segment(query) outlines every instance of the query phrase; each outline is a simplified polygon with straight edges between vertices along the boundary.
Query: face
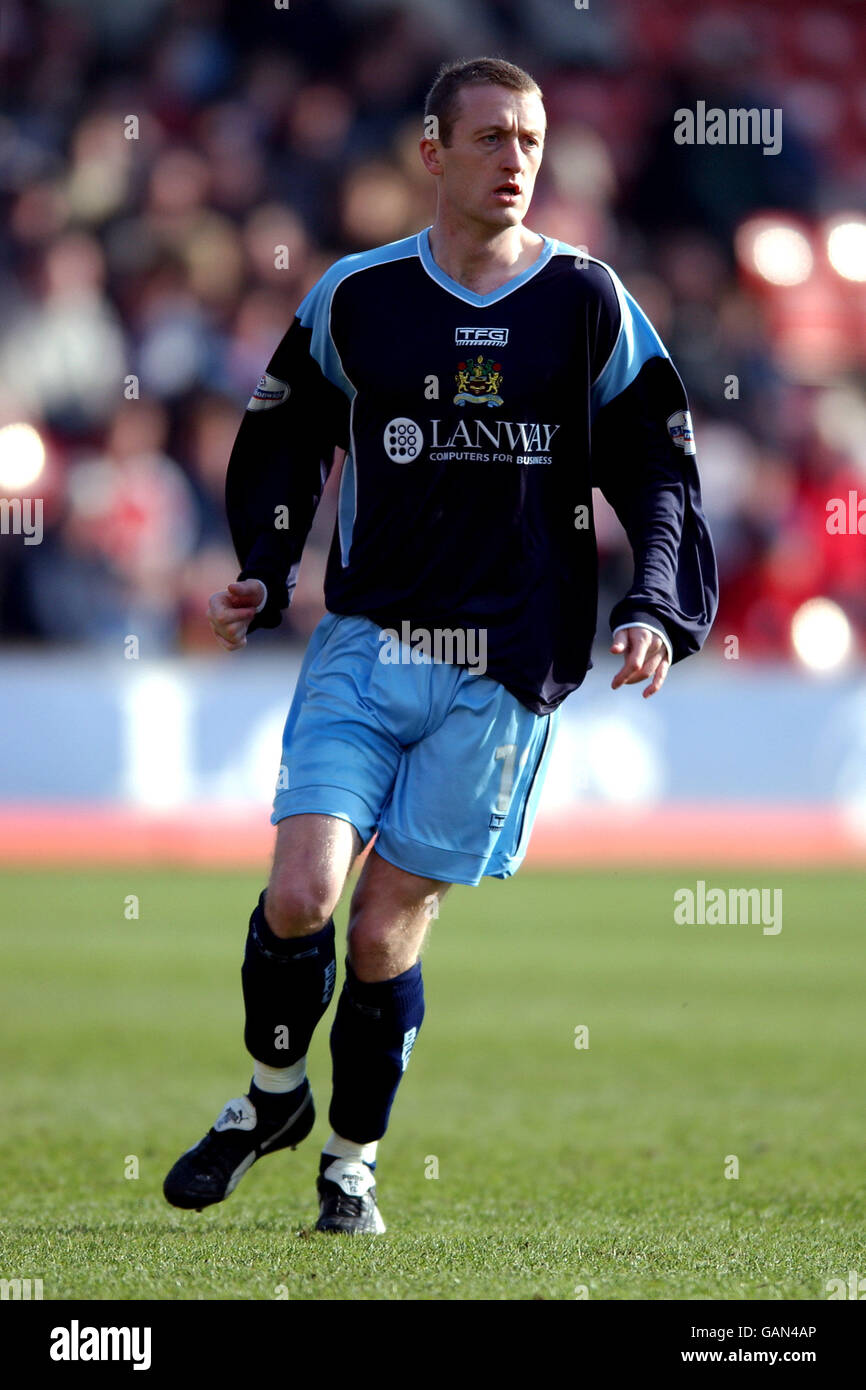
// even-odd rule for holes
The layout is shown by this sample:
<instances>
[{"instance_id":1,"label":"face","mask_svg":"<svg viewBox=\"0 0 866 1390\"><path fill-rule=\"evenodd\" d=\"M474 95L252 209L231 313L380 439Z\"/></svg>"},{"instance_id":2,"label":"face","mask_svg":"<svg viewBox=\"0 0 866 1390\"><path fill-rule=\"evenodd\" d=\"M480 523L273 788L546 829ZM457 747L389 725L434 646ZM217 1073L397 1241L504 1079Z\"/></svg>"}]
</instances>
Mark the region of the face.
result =
<instances>
[{"instance_id":1,"label":"face","mask_svg":"<svg viewBox=\"0 0 866 1390\"><path fill-rule=\"evenodd\" d=\"M485 83L464 87L459 94L459 115L453 126L451 142L447 148L437 141L422 140L422 157L428 170L439 178L440 206L445 210L495 230L519 224L527 214L541 160L546 123L542 100L535 94L525 94Z\"/></svg>"}]
</instances>

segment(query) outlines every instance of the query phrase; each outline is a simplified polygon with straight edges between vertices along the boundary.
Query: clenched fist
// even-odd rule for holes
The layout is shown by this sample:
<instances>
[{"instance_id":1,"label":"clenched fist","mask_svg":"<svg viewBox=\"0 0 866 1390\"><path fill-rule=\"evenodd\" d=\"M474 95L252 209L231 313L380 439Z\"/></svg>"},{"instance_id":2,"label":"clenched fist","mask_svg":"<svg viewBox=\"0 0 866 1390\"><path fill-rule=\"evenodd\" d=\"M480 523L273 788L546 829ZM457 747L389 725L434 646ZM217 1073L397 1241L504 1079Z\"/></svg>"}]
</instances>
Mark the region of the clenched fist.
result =
<instances>
[{"instance_id":1,"label":"clenched fist","mask_svg":"<svg viewBox=\"0 0 866 1390\"><path fill-rule=\"evenodd\" d=\"M217 641L229 652L246 645L248 626L266 595L265 585L256 578L230 583L226 589L211 595L208 605L207 615Z\"/></svg>"}]
</instances>

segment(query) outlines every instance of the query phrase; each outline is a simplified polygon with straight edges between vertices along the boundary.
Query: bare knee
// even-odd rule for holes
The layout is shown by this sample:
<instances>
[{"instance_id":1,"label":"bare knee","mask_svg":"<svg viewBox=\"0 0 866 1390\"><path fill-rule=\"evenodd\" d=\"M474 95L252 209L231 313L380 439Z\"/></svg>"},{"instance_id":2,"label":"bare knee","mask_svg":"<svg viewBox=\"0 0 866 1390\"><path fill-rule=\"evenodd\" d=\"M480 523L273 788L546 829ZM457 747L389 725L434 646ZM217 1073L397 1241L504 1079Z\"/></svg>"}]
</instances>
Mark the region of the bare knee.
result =
<instances>
[{"instance_id":1,"label":"bare knee","mask_svg":"<svg viewBox=\"0 0 866 1390\"><path fill-rule=\"evenodd\" d=\"M411 910L389 912L383 904L355 897L352 903L347 941L349 960L356 975L363 981L378 981L394 978L412 967L419 958L432 918L431 906L427 903L413 904Z\"/></svg>"},{"instance_id":2,"label":"bare knee","mask_svg":"<svg viewBox=\"0 0 866 1390\"><path fill-rule=\"evenodd\" d=\"M409 969L418 959L432 919L438 915L439 901L450 885L436 880L425 879L398 869L376 855L374 851L366 863L352 897L348 939L349 960L359 979L372 982L393 978Z\"/></svg>"},{"instance_id":3,"label":"bare knee","mask_svg":"<svg viewBox=\"0 0 866 1390\"><path fill-rule=\"evenodd\" d=\"M347 938L349 960L357 977L363 981L375 981L393 978L409 969L418 957L420 941L408 938L407 934L392 924L386 925L361 917L351 922Z\"/></svg>"},{"instance_id":4,"label":"bare knee","mask_svg":"<svg viewBox=\"0 0 866 1390\"><path fill-rule=\"evenodd\" d=\"M266 922L277 937L288 938L315 933L329 920L338 903L349 868L360 847L358 833L349 823L333 817L315 814L306 814L285 818L278 826L274 860L264 904Z\"/></svg>"},{"instance_id":5,"label":"bare knee","mask_svg":"<svg viewBox=\"0 0 866 1390\"><path fill-rule=\"evenodd\" d=\"M264 904L264 913L268 925L275 935L282 938L301 936L317 932L331 917L339 897L339 888L330 882L288 882L277 880L269 883Z\"/></svg>"}]
</instances>

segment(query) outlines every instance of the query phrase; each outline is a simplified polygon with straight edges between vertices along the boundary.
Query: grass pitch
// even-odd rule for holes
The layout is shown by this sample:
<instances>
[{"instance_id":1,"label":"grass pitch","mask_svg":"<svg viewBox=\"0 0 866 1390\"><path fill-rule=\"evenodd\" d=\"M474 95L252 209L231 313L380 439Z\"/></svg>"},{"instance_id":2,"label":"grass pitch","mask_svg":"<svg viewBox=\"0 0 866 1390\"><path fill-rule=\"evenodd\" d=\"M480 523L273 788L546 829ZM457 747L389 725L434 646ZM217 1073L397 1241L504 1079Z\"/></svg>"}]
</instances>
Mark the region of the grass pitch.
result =
<instances>
[{"instance_id":1,"label":"grass pitch","mask_svg":"<svg viewBox=\"0 0 866 1390\"><path fill-rule=\"evenodd\" d=\"M677 873L520 873L513 881L451 891L424 956L428 1014L379 1154L379 1192L388 1235L350 1240L313 1234L317 1151L328 1130L328 1015L314 1041L309 1066L319 1113L314 1133L296 1153L280 1152L255 1165L228 1202L199 1214L174 1211L161 1198L161 1179L178 1154L201 1137L227 1098L245 1091L251 1070L241 1040L240 963L245 925L262 883L256 876L143 871L7 874L2 877L3 968L0 1276L43 1279L45 1299L795 1299L825 1299L827 1280L865 1271L862 1089L866 1052L862 1018L862 878L853 873L708 873L711 885L783 888L783 930L766 936L760 926L682 926L673 921L673 890L696 883L693 869ZM139 897L139 918L124 916L130 894Z\"/></svg>"}]
</instances>

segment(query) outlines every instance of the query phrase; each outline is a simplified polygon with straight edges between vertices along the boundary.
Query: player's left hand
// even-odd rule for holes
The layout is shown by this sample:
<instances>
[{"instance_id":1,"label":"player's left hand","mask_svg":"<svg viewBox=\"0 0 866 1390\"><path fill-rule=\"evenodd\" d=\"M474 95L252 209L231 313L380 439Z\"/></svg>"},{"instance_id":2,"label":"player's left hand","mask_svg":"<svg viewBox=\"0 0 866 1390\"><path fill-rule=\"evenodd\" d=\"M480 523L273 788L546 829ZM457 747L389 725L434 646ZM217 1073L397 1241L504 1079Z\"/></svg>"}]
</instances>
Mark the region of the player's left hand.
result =
<instances>
[{"instance_id":1,"label":"player's left hand","mask_svg":"<svg viewBox=\"0 0 866 1390\"><path fill-rule=\"evenodd\" d=\"M612 689L617 689L624 684L635 684L647 679L651 682L642 693L646 699L662 687L670 665L665 644L658 635L639 625L618 631L609 651L613 654L625 653L623 664L612 680Z\"/></svg>"}]
</instances>

